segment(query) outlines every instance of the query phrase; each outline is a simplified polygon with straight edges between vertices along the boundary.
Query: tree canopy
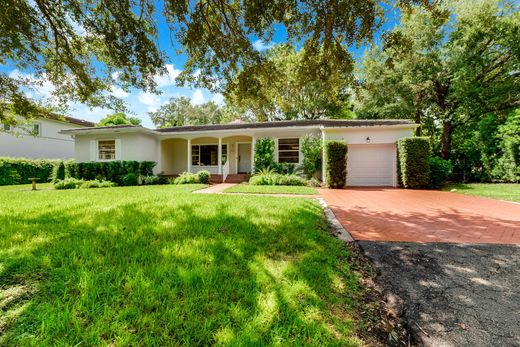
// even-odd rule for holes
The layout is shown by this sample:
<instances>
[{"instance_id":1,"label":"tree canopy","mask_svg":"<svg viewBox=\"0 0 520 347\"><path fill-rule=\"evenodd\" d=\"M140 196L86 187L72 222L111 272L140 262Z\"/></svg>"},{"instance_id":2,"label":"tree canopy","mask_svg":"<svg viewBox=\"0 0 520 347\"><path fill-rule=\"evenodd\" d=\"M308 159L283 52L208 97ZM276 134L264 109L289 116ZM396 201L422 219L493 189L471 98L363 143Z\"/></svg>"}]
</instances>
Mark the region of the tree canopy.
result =
<instances>
[{"instance_id":1,"label":"tree canopy","mask_svg":"<svg viewBox=\"0 0 520 347\"><path fill-rule=\"evenodd\" d=\"M150 117L155 126L159 128L179 126L192 125L218 124L222 122L224 118L224 112L222 107L212 101L206 102L199 105L193 105L190 99L183 97L174 97L169 100L169 102L163 105L156 112L149 112Z\"/></svg>"},{"instance_id":2,"label":"tree canopy","mask_svg":"<svg viewBox=\"0 0 520 347\"><path fill-rule=\"evenodd\" d=\"M496 0L471 1L467 0L443 4L444 16L435 16L419 7L413 7L402 15L401 25L386 37L382 47L374 47L364 57L361 77L357 91L357 111L360 117L391 118L412 118L423 125L423 132L433 137L440 129L440 155L446 159L450 157L453 131L464 124L476 123L491 113L505 115L520 105L520 15L518 3Z\"/></svg>"},{"instance_id":3,"label":"tree canopy","mask_svg":"<svg viewBox=\"0 0 520 347\"><path fill-rule=\"evenodd\" d=\"M241 70L227 86L226 93L226 103L251 114L259 121L289 119L345 118L353 117L348 92L351 79L350 66L332 68L327 84L315 78L309 71L309 65L317 64L322 58L320 54L311 61L305 59L306 51L302 49L298 51L291 45L276 45L266 53L267 61L250 69Z\"/></svg>"},{"instance_id":4,"label":"tree canopy","mask_svg":"<svg viewBox=\"0 0 520 347\"><path fill-rule=\"evenodd\" d=\"M162 4L151 0L105 1L95 0L5 0L0 6L0 63L30 72L30 76L14 76L0 73L0 121L8 109L24 117L32 116L41 106L65 106L68 102L77 101L88 105L124 109L124 104L109 93L115 83L127 91L130 86L153 92L157 90L154 76L167 73L165 52L157 46L157 19L159 7L171 31L172 45L187 57L184 69L178 78L179 83L191 82L212 89L225 88L226 83L232 79L237 71L255 66L262 66L266 59L263 53L254 48L254 40L270 42L277 28L282 28L286 36L286 42L305 48L306 73L311 73L318 81L327 82L334 68L352 69L353 59L347 47L370 39L379 26L384 12L381 4L373 0L305 0L296 2L291 0L251 0L243 1L221 0L165 0ZM43 105L28 97L24 90L44 81L50 81L54 87L54 101ZM196 70L202 71L197 77L193 77ZM401 0L406 5L414 0ZM427 5L427 0L416 0Z\"/></svg>"},{"instance_id":5,"label":"tree canopy","mask_svg":"<svg viewBox=\"0 0 520 347\"><path fill-rule=\"evenodd\" d=\"M139 118L135 117L127 116L125 113L117 112L116 113L110 114L106 116L97 123L97 126L103 126L124 125L141 125L141 121Z\"/></svg>"}]
</instances>

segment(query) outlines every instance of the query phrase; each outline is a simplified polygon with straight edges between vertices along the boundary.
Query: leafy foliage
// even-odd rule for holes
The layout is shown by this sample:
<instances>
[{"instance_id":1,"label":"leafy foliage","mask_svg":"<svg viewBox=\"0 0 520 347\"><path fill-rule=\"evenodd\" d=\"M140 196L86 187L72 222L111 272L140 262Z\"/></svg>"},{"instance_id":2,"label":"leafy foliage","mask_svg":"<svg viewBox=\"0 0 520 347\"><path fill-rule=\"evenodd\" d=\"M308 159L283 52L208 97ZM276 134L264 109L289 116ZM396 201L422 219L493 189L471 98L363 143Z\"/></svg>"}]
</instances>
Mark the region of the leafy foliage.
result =
<instances>
[{"instance_id":1,"label":"leafy foliage","mask_svg":"<svg viewBox=\"0 0 520 347\"><path fill-rule=\"evenodd\" d=\"M219 124L224 120L224 112L221 106L212 101L206 102L200 105L196 105L192 104L191 100L185 97L173 97L165 104L160 106L159 110L152 112L148 112L153 123L159 128L171 127L189 125Z\"/></svg>"},{"instance_id":2,"label":"leafy foliage","mask_svg":"<svg viewBox=\"0 0 520 347\"><path fill-rule=\"evenodd\" d=\"M66 174L65 165L63 161L59 161L54 167L52 173L52 177L51 181L54 182L58 182L56 181L61 180L65 179Z\"/></svg>"},{"instance_id":3,"label":"leafy foliage","mask_svg":"<svg viewBox=\"0 0 520 347\"><path fill-rule=\"evenodd\" d=\"M322 165L322 161L323 149L322 140L319 136L311 135L307 135L302 138L301 143L301 151L303 155L303 161L302 163L304 172L307 176L309 178L321 171Z\"/></svg>"},{"instance_id":4,"label":"leafy foliage","mask_svg":"<svg viewBox=\"0 0 520 347\"><path fill-rule=\"evenodd\" d=\"M317 64L317 59L322 59L321 54L313 58L309 58L304 49L297 51L291 45L278 45L269 49L266 54L267 58L265 63L252 69L246 68L238 73L232 82L228 84L225 94L227 103L254 115L257 121L292 119L343 118L352 118L351 106L347 89L350 79L351 66L347 64L336 66L330 66L330 75L326 82L319 80L314 74L309 72L309 59L314 59L311 65Z\"/></svg>"},{"instance_id":5,"label":"leafy foliage","mask_svg":"<svg viewBox=\"0 0 520 347\"><path fill-rule=\"evenodd\" d=\"M256 140L255 146L254 161L254 166L255 172L270 168L274 170L277 165L274 158L275 144L274 139L267 137L265 138L261 138Z\"/></svg>"},{"instance_id":6,"label":"leafy foliage","mask_svg":"<svg viewBox=\"0 0 520 347\"><path fill-rule=\"evenodd\" d=\"M39 182L48 182L51 177L53 170L61 161L59 160L35 159L20 158L4 157L0 157L0 185L8 185L29 183L29 178L37 178Z\"/></svg>"},{"instance_id":7,"label":"leafy foliage","mask_svg":"<svg viewBox=\"0 0 520 347\"><path fill-rule=\"evenodd\" d=\"M295 186L307 186L307 181L303 178L294 174L281 174L277 173L273 170L263 170L257 173L250 178L249 184L254 185L274 185Z\"/></svg>"},{"instance_id":8,"label":"leafy foliage","mask_svg":"<svg viewBox=\"0 0 520 347\"><path fill-rule=\"evenodd\" d=\"M508 117L507 122L498 128L498 135L501 140L499 146L503 153L503 156L498 160L495 175L496 176L503 180L511 182L520 182L520 110L517 110Z\"/></svg>"},{"instance_id":9,"label":"leafy foliage","mask_svg":"<svg viewBox=\"0 0 520 347\"><path fill-rule=\"evenodd\" d=\"M171 181L172 184L177 184L175 185L184 184L195 184L199 183L204 184L209 184L210 182L210 174L207 170L202 170L195 174L194 173L186 172L181 173L179 176L172 180Z\"/></svg>"},{"instance_id":10,"label":"leafy foliage","mask_svg":"<svg viewBox=\"0 0 520 347\"><path fill-rule=\"evenodd\" d=\"M411 118L422 125L422 134L428 135L440 143L436 148L443 159L453 158L452 143L454 133L458 128L469 125L476 126L479 121L491 114L506 114L520 105L520 42L517 38L520 31L520 17L519 4L500 0L490 0L476 1L465 0L441 4L442 16L434 15L420 7L413 7L403 13L401 23L391 34L385 35L382 47L373 49L365 55L357 94L357 111L361 117L378 118Z\"/></svg>"},{"instance_id":11,"label":"leafy foliage","mask_svg":"<svg viewBox=\"0 0 520 347\"><path fill-rule=\"evenodd\" d=\"M397 143L398 148L398 152L400 183L401 181L404 188L423 188L429 185L430 177L430 170L429 166L430 146L429 139L425 137L409 137L400 139Z\"/></svg>"},{"instance_id":12,"label":"leafy foliage","mask_svg":"<svg viewBox=\"0 0 520 347\"><path fill-rule=\"evenodd\" d=\"M148 176L153 175L153 168L156 163L149 161L138 162L136 161L110 161L108 162L88 162L78 163L77 174L74 178L89 180L106 180L114 182L120 185L130 185L130 183L137 184L139 175L144 176Z\"/></svg>"},{"instance_id":13,"label":"leafy foliage","mask_svg":"<svg viewBox=\"0 0 520 347\"><path fill-rule=\"evenodd\" d=\"M104 188L117 186L118 185L110 181L88 180L80 180L73 178L68 178L63 180L59 180L54 184L54 188L58 190L75 189L82 188L80 189L100 188Z\"/></svg>"},{"instance_id":14,"label":"leafy foliage","mask_svg":"<svg viewBox=\"0 0 520 347\"><path fill-rule=\"evenodd\" d=\"M326 181L327 187L332 188L342 188L346 185L347 167L347 156L348 148L346 144L340 141L328 141L325 143L326 157Z\"/></svg>"},{"instance_id":15,"label":"leafy foliage","mask_svg":"<svg viewBox=\"0 0 520 347\"><path fill-rule=\"evenodd\" d=\"M124 89L135 87L155 92L156 83L153 78L158 74L166 72L163 56L155 44L157 30L154 17L155 11L151 0L139 1L131 0L126 2L110 1L106 2L77 0L49 0L29 1L5 0L2 5L0 16L0 64L14 64L18 69L31 71L31 76L20 73L10 74L0 73L0 122L5 116L7 110L23 117L35 117L43 107L65 106L71 101L86 103L90 106L100 106L123 109L122 102L108 93L116 82ZM51 83L54 87L51 102L43 104L30 99L23 89L35 87L44 83Z\"/></svg>"},{"instance_id":16,"label":"leafy foliage","mask_svg":"<svg viewBox=\"0 0 520 347\"><path fill-rule=\"evenodd\" d=\"M141 121L139 118L135 117L128 116L124 113L120 112L118 112L106 116L97 123L97 126L103 126L126 125L141 125Z\"/></svg>"},{"instance_id":17,"label":"leafy foliage","mask_svg":"<svg viewBox=\"0 0 520 347\"><path fill-rule=\"evenodd\" d=\"M443 159L439 157L434 156L429 158L430 176L430 186L439 187L446 183L451 174L452 166L451 161Z\"/></svg>"}]
</instances>

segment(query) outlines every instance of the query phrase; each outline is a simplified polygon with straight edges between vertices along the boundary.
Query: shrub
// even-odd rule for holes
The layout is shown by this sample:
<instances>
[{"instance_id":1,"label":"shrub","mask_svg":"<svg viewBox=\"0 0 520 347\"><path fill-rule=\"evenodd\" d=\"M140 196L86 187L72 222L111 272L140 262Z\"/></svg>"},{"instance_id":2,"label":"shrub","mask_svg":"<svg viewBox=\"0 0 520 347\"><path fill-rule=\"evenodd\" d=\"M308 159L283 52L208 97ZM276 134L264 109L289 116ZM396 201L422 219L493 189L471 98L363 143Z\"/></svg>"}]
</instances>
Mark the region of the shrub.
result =
<instances>
[{"instance_id":1,"label":"shrub","mask_svg":"<svg viewBox=\"0 0 520 347\"><path fill-rule=\"evenodd\" d=\"M132 182L138 185L138 179L133 180L132 175L125 183L124 179L126 175L131 174L135 175L137 178L139 175L148 176L153 176L153 167L155 166L155 162L145 161L141 162L133 161L111 161L109 162L86 162L77 164L77 174L75 177L86 180L106 180L114 182L120 185L126 185Z\"/></svg>"},{"instance_id":2,"label":"shrub","mask_svg":"<svg viewBox=\"0 0 520 347\"><path fill-rule=\"evenodd\" d=\"M276 162L274 161L274 157L275 143L273 139L266 137L268 138L262 138L257 140L255 144L254 163L255 172L267 168L276 168Z\"/></svg>"},{"instance_id":3,"label":"shrub","mask_svg":"<svg viewBox=\"0 0 520 347\"><path fill-rule=\"evenodd\" d=\"M292 163L276 163L273 169L280 174L289 175L293 174L301 176L304 174L302 167L300 165Z\"/></svg>"},{"instance_id":4,"label":"shrub","mask_svg":"<svg viewBox=\"0 0 520 347\"><path fill-rule=\"evenodd\" d=\"M317 179L313 177L314 178L309 179L307 182L307 186L312 187L321 187L321 182Z\"/></svg>"},{"instance_id":5,"label":"shrub","mask_svg":"<svg viewBox=\"0 0 520 347\"><path fill-rule=\"evenodd\" d=\"M319 136L311 135L307 135L302 138L301 145L301 151L303 155L303 160L302 162L303 170L307 177L308 178L312 177L322 169L322 152L323 154L322 140Z\"/></svg>"},{"instance_id":6,"label":"shrub","mask_svg":"<svg viewBox=\"0 0 520 347\"><path fill-rule=\"evenodd\" d=\"M65 178L78 178L78 164L73 160L66 160L65 162L64 160L65 172Z\"/></svg>"},{"instance_id":7,"label":"shrub","mask_svg":"<svg viewBox=\"0 0 520 347\"><path fill-rule=\"evenodd\" d=\"M450 175L452 170L452 166L451 161L443 159L439 157L430 157L429 161L430 171L430 185L434 187L439 187L443 185L447 180Z\"/></svg>"},{"instance_id":8,"label":"shrub","mask_svg":"<svg viewBox=\"0 0 520 347\"><path fill-rule=\"evenodd\" d=\"M155 167L156 163L152 161L141 161L139 165L139 173L143 176L153 176L153 168Z\"/></svg>"},{"instance_id":9,"label":"shrub","mask_svg":"<svg viewBox=\"0 0 520 347\"><path fill-rule=\"evenodd\" d=\"M139 177L137 173L131 172L122 176L122 184L125 186L133 186L138 185L138 183Z\"/></svg>"},{"instance_id":10,"label":"shrub","mask_svg":"<svg viewBox=\"0 0 520 347\"><path fill-rule=\"evenodd\" d=\"M63 161L59 161L54 167L52 173L52 177L51 181L54 182L58 182L56 181L61 180L65 179L66 175L65 165Z\"/></svg>"},{"instance_id":11,"label":"shrub","mask_svg":"<svg viewBox=\"0 0 520 347\"><path fill-rule=\"evenodd\" d=\"M159 184L159 176L151 175L153 176L144 176L143 179L143 184L146 185L152 185Z\"/></svg>"},{"instance_id":12,"label":"shrub","mask_svg":"<svg viewBox=\"0 0 520 347\"><path fill-rule=\"evenodd\" d=\"M249 184L254 185L292 185L303 186L307 185L307 181L305 179L294 174L287 175L276 173L273 169L265 168L253 176L249 180Z\"/></svg>"},{"instance_id":13,"label":"shrub","mask_svg":"<svg viewBox=\"0 0 520 347\"><path fill-rule=\"evenodd\" d=\"M68 178L63 180L58 181L54 184L54 188L59 190L68 189L77 189L82 188L80 189L99 188L111 187L118 186L114 183L109 181L89 180L80 180L73 178Z\"/></svg>"},{"instance_id":14,"label":"shrub","mask_svg":"<svg viewBox=\"0 0 520 347\"><path fill-rule=\"evenodd\" d=\"M60 162L60 160L38 159L15 158L7 157L0 157L0 185L10 185L15 184L28 183L30 178L34 177L38 179L39 182L48 182L55 166Z\"/></svg>"},{"instance_id":15,"label":"shrub","mask_svg":"<svg viewBox=\"0 0 520 347\"><path fill-rule=\"evenodd\" d=\"M174 179L170 181L173 184L192 184L199 183L199 179L197 175L189 172L184 172Z\"/></svg>"},{"instance_id":16,"label":"shrub","mask_svg":"<svg viewBox=\"0 0 520 347\"><path fill-rule=\"evenodd\" d=\"M198 183L207 184L211 183L210 182L210 172L209 172L205 170L201 170L203 171L199 171L196 175L197 175Z\"/></svg>"},{"instance_id":17,"label":"shrub","mask_svg":"<svg viewBox=\"0 0 520 347\"><path fill-rule=\"evenodd\" d=\"M343 188L346 184L346 180L347 170L346 166L347 160L347 155L348 149L346 144L342 142L338 141L326 141L326 183L329 188Z\"/></svg>"},{"instance_id":18,"label":"shrub","mask_svg":"<svg viewBox=\"0 0 520 347\"><path fill-rule=\"evenodd\" d=\"M428 185L430 176L429 159L430 148L429 139L425 137L410 137L401 139L397 142L398 150L399 171L400 181L405 188L422 188Z\"/></svg>"}]
</instances>

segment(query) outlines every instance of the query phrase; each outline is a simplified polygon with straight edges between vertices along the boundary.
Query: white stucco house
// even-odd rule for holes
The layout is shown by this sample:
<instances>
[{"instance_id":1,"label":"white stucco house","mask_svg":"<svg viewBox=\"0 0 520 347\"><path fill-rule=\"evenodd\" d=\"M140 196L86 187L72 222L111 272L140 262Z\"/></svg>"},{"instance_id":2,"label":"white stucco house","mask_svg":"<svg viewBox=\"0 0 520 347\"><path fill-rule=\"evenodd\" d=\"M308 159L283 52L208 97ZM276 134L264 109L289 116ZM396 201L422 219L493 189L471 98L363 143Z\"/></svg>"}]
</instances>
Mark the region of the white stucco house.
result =
<instances>
[{"instance_id":1,"label":"white stucco house","mask_svg":"<svg viewBox=\"0 0 520 347\"><path fill-rule=\"evenodd\" d=\"M96 126L91 122L65 116L63 117L50 115L45 117L41 117L22 127L15 127L4 124L0 124L3 131L0 131L0 156L9 157L41 158L58 159L67 159L74 158L75 153L74 148L74 140L71 135L59 133L65 128L77 129Z\"/></svg>"},{"instance_id":2,"label":"white stucco house","mask_svg":"<svg viewBox=\"0 0 520 347\"><path fill-rule=\"evenodd\" d=\"M75 137L75 158L78 162L120 160L156 161L155 171L168 175L176 175L186 171L195 173L201 170L207 170L221 181L228 181L237 175L252 172L254 168L253 155L257 138L270 137L276 141L275 160L279 162L301 163L303 158L300 148L301 138L307 134L315 134L325 140L341 140L348 144L347 177L347 186L397 186L396 157L396 141L401 138L412 136L417 125L407 120L297 120L256 123L237 123L216 125L184 126L169 128L151 129L131 125L89 128L77 128L62 130L61 134Z\"/></svg>"}]
</instances>

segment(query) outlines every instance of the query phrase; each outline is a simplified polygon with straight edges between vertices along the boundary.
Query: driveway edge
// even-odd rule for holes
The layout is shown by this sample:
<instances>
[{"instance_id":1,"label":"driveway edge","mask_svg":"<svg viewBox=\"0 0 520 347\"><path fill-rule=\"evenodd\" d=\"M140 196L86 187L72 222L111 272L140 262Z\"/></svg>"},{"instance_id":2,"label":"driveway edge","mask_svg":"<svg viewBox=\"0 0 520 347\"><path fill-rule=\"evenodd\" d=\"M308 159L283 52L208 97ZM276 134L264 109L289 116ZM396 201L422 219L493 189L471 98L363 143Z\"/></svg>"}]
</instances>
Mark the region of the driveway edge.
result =
<instances>
[{"instance_id":1,"label":"driveway edge","mask_svg":"<svg viewBox=\"0 0 520 347\"><path fill-rule=\"evenodd\" d=\"M332 234L342 241L349 243L354 242L354 240L350 233L346 230L338 220L332 210L328 206L324 198L316 198L323 209Z\"/></svg>"}]
</instances>

